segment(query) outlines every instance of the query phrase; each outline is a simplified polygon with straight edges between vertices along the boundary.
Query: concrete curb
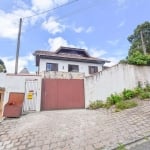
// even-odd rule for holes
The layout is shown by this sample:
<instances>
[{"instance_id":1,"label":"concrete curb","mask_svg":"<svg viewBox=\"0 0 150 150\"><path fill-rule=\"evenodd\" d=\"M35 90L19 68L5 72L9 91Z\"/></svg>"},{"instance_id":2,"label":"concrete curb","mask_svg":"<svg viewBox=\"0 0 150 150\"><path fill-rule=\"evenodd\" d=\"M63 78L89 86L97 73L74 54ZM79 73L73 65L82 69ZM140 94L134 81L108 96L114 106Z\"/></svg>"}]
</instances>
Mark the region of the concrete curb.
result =
<instances>
[{"instance_id":1,"label":"concrete curb","mask_svg":"<svg viewBox=\"0 0 150 150\"><path fill-rule=\"evenodd\" d=\"M128 150L133 146L136 146L134 145L139 143L140 144L139 142L144 141L141 143L148 141L144 138L149 138L150 136L150 135L146 135L148 136L144 136L141 138L139 138L133 141L129 142L125 144L121 143L126 147L127 145L128 149L127 147ZM111 150L117 150L118 147L116 147ZM129 148L129 146L130 146L130 147Z\"/></svg>"}]
</instances>

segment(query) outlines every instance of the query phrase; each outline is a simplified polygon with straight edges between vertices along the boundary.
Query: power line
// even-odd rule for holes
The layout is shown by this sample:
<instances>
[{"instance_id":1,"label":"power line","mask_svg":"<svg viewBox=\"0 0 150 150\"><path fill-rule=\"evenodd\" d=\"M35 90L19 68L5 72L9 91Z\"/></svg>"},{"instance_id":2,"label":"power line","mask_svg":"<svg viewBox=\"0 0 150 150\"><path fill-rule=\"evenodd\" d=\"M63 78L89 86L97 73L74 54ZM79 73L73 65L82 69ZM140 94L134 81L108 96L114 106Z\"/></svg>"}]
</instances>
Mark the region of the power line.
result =
<instances>
[{"instance_id":1,"label":"power line","mask_svg":"<svg viewBox=\"0 0 150 150\"><path fill-rule=\"evenodd\" d=\"M74 0L72 1L71 1L62 5L60 5L51 9L41 12L37 14L25 17L21 18L24 19L30 18L40 15L45 14L49 12L57 9L71 4L80 0Z\"/></svg>"},{"instance_id":2,"label":"power line","mask_svg":"<svg viewBox=\"0 0 150 150\"><path fill-rule=\"evenodd\" d=\"M80 8L69 13L60 17L59 17L54 20L57 21L67 17L67 16L71 16L75 14L78 14L85 11L95 7L98 6L98 3L94 3L94 4L87 7L81 8ZM99 2L100 2L100 1L99 0Z\"/></svg>"},{"instance_id":3,"label":"power line","mask_svg":"<svg viewBox=\"0 0 150 150\"><path fill-rule=\"evenodd\" d=\"M69 13L65 14L62 16L55 18L55 21L58 21L62 19L68 17L66 16L71 16L81 13L90 9L98 6L98 3L101 1L95 0L96 1L92 2L93 4L87 7L83 7L73 11ZM77 0L77 1L78 1L79 0ZM98 2L97 3L97 1L98 1Z\"/></svg>"}]
</instances>

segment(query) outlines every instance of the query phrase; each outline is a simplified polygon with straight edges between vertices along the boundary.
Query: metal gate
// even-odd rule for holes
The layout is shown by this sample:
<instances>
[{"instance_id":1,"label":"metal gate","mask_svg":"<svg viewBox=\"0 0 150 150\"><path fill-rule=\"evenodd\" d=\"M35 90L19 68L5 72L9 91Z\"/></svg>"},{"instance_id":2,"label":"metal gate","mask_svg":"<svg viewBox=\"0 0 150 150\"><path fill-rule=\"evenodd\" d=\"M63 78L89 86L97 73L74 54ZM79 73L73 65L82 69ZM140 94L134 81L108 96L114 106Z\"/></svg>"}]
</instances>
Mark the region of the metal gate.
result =
<instances>
[{"instance_id":1,"label":"metal gate","mask_svg":"<svg viewBox=\"0 0 150 150\"><path fill-rule=\"evenodd\" d=\"M42 82L42 96L41 109L43 110L60 109L66 109L81 108L85 108L84 91L84 80L82 79L47 79L43 79Z\"/></svg>"},{"instance_id":2,"label":"metal gate","mask_svg":"<svg viewBox=\"0 0 150 150\"><path fill-rule=\"evenodd\" d=\"M38 83L38 80L36 79L28 79L30 80L26 80L25 83L25 96L23 108L23 111L34 111L36 110L37 100Z\"/></svg>"}]
</instances>

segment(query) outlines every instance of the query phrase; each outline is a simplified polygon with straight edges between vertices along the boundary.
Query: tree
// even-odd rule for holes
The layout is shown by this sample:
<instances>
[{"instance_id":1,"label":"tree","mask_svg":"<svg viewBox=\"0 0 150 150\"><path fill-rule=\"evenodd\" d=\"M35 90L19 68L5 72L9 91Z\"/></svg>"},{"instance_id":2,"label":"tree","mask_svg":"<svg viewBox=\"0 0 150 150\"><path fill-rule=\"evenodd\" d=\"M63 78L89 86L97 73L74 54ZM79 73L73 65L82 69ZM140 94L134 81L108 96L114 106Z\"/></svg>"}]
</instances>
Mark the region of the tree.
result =
<instances>
[{"instance_id":1,"label":"tree","mask_svg":"<svg viewBox=\"0 0 150 150\"><path fill-rule=\"evenodd\" d=\"M128 37L128 40L131 44L129 51L129 56L133 54L134 52L138 51L145 54L144 50L145 52L146 50L146 53L150 54L150 22L147 21L142 24L137 26L133 33L133 34Z\"/></svg>"},{"instance_id":2,"label":"tree","mask_svg":"<svg viewBox=\"0 0 150 150\"><path fill-rule=\"evenodd\" d=\"M6 72L6 68L4 63L0 58L0 72Z\"/></svg>"},{"instance_id":3,"label":"tree","mask_svg":"<svg viewBox=\"0 0 150 150\"><path fill-rule=\"evenodd\" d=\"M135 51L133 54L128 57L128 62L129 64L140 65L150 65L150 55L145 55L138 51Z\"/></svg>"},{"instance_id":4,"label":"tree","mask_svg":"<svg viewBox=\"0 0 150 150\"><path fill-rule=\"evenodd\" d=\"M128 54L127 58L125 60L121 60L120 63L127 63L137 65L150 65L150 22L145 22L142 24L137 26L133 33L133 34L128 37L128 40L131 44Z\"/></svg>"}]
</instances>

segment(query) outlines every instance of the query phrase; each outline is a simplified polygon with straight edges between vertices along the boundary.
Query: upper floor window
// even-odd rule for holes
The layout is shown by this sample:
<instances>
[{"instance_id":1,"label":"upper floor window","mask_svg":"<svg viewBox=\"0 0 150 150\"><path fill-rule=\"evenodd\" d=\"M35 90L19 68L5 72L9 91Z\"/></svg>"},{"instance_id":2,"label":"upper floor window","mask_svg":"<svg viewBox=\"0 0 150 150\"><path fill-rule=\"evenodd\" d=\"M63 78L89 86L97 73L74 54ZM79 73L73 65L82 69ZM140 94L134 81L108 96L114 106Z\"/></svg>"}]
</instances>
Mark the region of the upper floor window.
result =
<instances>
[{"instance_id":1,"label":"upper floor window","mask_svg":"<svg viewBox=\"0 0 150 150\"><path fill-rule=\"evenodd\" d=\"M58 64L54 63L46 63L46 71L58 71Z\"/></svg>"},{"instance_id":2,"label":"upper floor window","mask_svg":"<svg viewBox=\"0 0 150 150\"><path fill-rule=\"evenodd\" d=\"M98 67L96 66L89 66L89 74L92 74L98 72Z\"/></svg>"},{"instance_id":3,"label":"upper floor window","mask_svg":"<svg viewBox=\"0 0 150 150\"><path fill-rule=\"evenodd\" d=\"M79 72L79 66L77 65L70 65L69 63L68 68L68 72Z\"/></svg>"}]
</instances>

